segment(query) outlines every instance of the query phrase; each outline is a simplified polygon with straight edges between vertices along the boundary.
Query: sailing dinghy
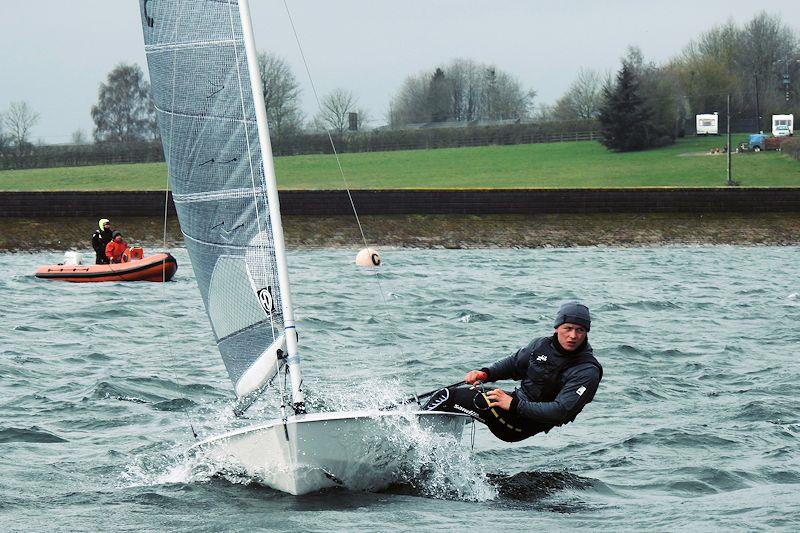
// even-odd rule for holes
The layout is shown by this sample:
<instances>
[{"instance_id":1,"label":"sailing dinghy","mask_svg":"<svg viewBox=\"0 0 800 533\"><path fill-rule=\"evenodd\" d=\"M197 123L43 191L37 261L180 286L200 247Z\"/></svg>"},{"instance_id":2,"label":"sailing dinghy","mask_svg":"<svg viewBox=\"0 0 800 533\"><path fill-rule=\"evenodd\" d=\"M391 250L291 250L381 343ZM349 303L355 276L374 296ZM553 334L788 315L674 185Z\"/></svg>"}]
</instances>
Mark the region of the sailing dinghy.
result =
<instances>
[{"instance_id":1,"label":"sailing dinghy","mask_svg":"<svg viewBox=\"0 0 800 533\"><path fill-rule=\"evenodd\" d=\"M267 486L297 495L339 485L354 489L379 490L397 480L400 457L385 433L388 429L446 434L460 439L467 416L452 413L416 411L307 412L302 387L301 364L290 296L290 286L268 127L247 0L139 0L145 48L171 188L184 238L212 330L238 400L234 411L241 414L266 391L279 372L287 373L291 384L291 413L285 408L284 391L280 390L281 407L276 419L208 438L195 445L192 450L237 466Z\"/></svg>"}]
</instances>

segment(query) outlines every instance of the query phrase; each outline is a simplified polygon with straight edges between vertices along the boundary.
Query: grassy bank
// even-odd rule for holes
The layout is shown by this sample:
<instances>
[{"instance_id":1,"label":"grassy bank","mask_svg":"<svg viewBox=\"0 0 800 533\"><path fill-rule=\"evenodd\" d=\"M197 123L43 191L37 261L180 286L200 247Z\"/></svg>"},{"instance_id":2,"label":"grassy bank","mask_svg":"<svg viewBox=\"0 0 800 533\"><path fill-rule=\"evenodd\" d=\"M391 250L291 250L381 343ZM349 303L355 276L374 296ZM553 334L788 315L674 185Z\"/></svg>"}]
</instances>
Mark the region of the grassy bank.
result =
<instances>
[{"instance_id":1,"label":"grassy bank","mask_svg":"<svg viewBox=\"0 0 800 533\"><path fill-rule=\"evenodd\" d=\"M378 188L547 187L564 188L571 187L722 186L726 179L726 156L706 154L710 149L724 145L724 137L680 139L674 146L642 152L620 154L607 152L598 142L581 142L347 154L340 155L349 188ZM165 188L166 165L162 163L145 164L24 170L0 172L0 190L156 190ZM733 154L733 178L744 186L800 186L800 164L779 152L764 152L756 154ZM333 155L307 155L276 158L275 165L280 187L284 189L331 189L344 188ZM745 136L734 136L734 145Z\"/></svg>"}]
</instances>

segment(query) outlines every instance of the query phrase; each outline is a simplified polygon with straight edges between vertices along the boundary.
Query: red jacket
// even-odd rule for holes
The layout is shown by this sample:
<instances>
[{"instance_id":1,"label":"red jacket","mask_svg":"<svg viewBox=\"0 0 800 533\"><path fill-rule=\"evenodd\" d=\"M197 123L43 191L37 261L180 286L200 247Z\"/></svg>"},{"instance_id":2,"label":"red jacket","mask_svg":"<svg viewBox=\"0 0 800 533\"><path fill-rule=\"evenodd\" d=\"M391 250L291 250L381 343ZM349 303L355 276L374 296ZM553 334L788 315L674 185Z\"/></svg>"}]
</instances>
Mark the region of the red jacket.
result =
<instances>
[{"instance_id":1,"label":"red jacket","mask_svg":"<svg viewBox=\"0 0 800 533\"><path fill-rule=\"evenodd\" d=\"M128 246L126 242L123 240L118 243L113 240L106 245L105 254L111 263L120 263L122 260L122 256Z\"/></svg>"}]
</instances>

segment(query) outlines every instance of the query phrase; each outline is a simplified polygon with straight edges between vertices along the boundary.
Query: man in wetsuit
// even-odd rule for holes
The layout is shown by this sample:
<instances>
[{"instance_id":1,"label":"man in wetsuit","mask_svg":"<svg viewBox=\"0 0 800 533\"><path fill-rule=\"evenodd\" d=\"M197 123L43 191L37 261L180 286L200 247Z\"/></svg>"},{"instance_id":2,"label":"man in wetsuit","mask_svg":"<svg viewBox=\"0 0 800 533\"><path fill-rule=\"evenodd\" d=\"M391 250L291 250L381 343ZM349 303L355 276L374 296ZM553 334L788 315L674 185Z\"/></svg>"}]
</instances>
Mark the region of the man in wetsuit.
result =
<instances>
[{"instance_id":1,"label":"man in wetsuit","mask_svg":"<svg viewBox=\"0 0 800 533\"><path fill-rule=\"evenodd\" d=\"M110 220L103 218L98 221L99 229L94 232L91 239L92 246L96 254L96 264L108 264L109 262L105 252L107 245L113 238L112 232L110 229Z\"/></svg>"},{"instance_id":2,"label":"man in wetsuit","mask_svg":"<svg viewBox=\"0 0 800 533\"><path fill-rule=\"evenodd\" d=\"M585 305L574 301L563 304L557 313L552 336L537 338L514 354L479 370L472 370L466 374L464 381L468 384L442 389L436 392L422 409L465 413L486 424L495 436L507 442L515 442L573 421L586 404L591 402L597 390L603 371L588 342L591 319L589 311ZM498 388L490 390L482 384L503 379L521 380L520 386L510 393Z\"/></svg>"}]
</instances>

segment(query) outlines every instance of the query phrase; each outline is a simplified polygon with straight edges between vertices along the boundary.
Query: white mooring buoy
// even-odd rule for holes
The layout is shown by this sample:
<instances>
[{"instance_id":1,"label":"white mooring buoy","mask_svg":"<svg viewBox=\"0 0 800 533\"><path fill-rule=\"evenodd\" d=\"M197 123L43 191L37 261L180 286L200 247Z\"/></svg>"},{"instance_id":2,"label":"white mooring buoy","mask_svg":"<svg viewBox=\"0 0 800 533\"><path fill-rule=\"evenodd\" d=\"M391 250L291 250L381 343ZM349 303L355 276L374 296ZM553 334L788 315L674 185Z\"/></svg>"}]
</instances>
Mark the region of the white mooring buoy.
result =
<instances>
[{"instance_id":1,"label":"white mooring buoy","mask_svg":"<svg viewBox=\"0 0 800 533\"><path fill-rule=\"evenodd\" d=\"M356 258L355 262L357 266L372 267L376 267L381 265L381 258L379 253L375 250L371 248L364 248L359 251Z\"/></svg>"}]
</instances>

